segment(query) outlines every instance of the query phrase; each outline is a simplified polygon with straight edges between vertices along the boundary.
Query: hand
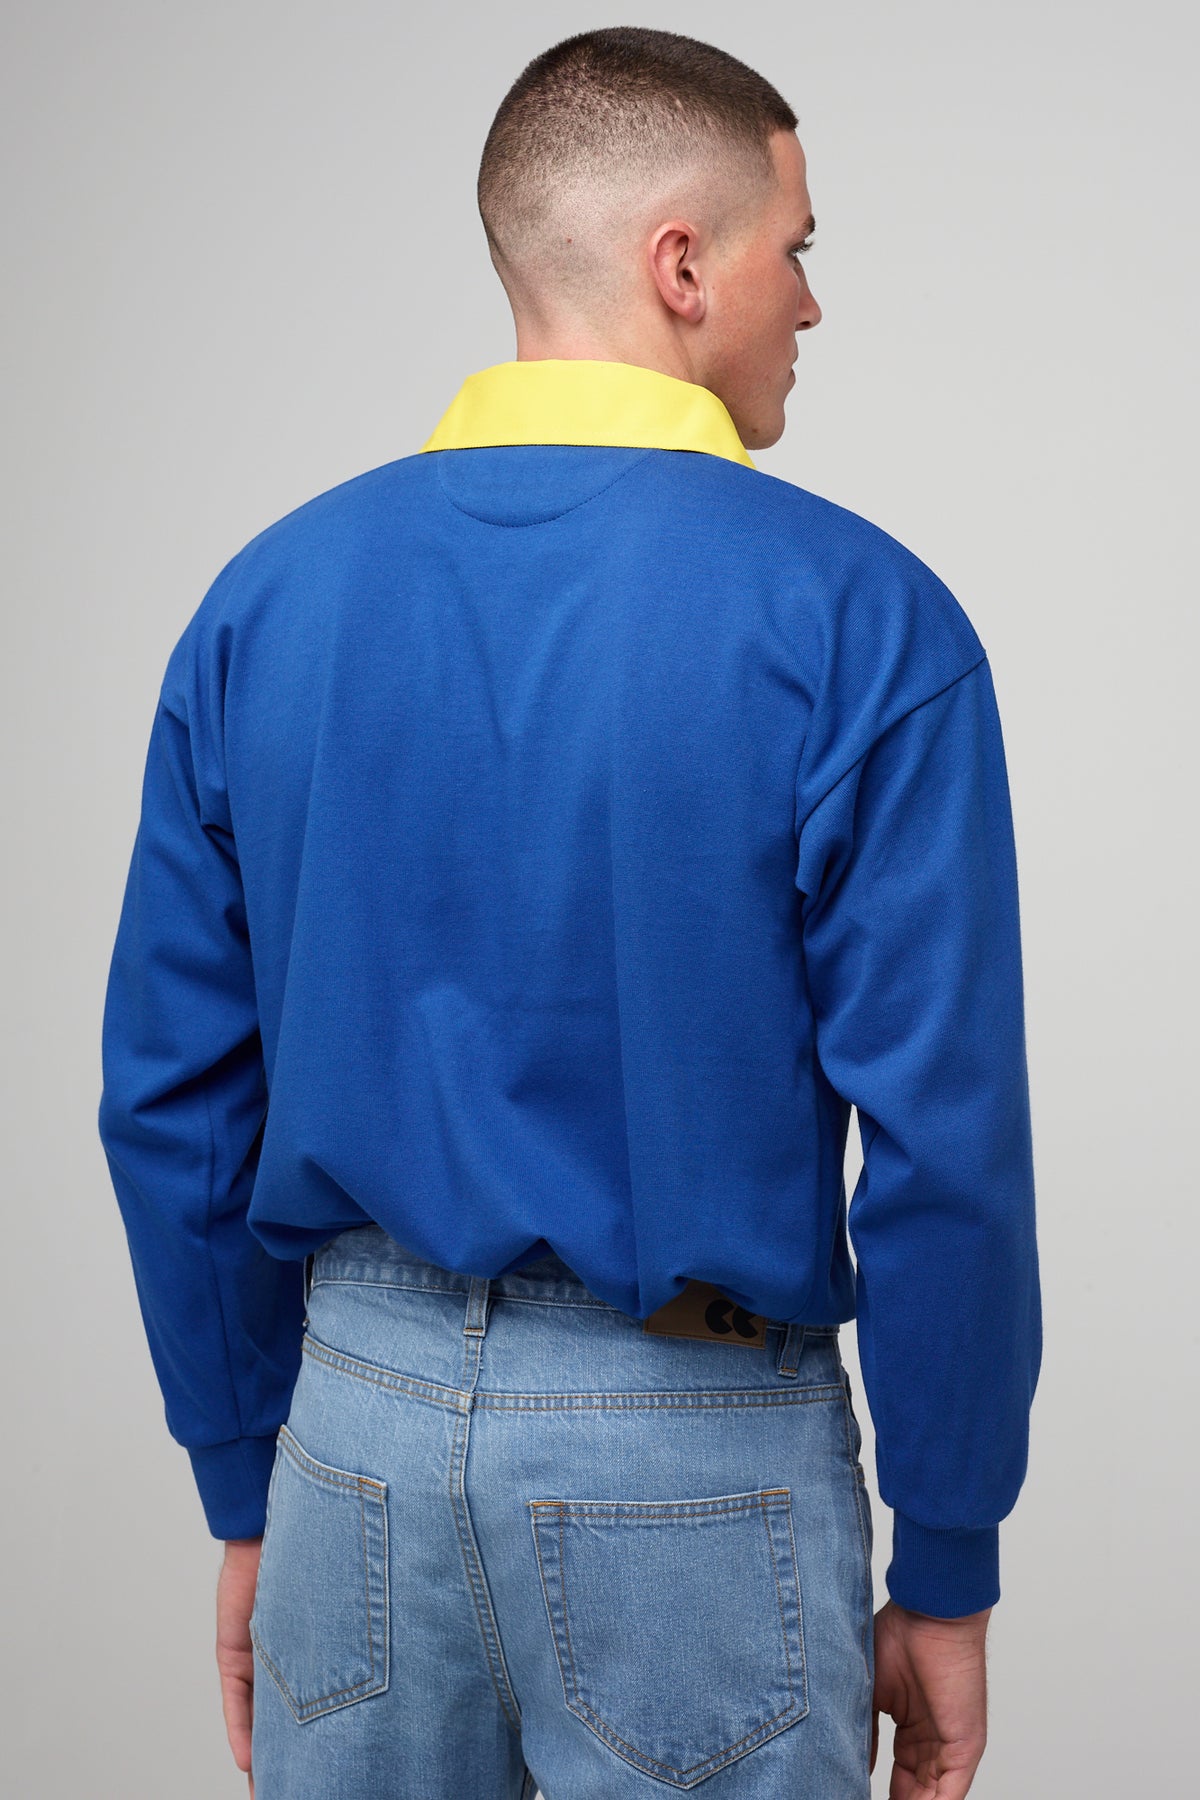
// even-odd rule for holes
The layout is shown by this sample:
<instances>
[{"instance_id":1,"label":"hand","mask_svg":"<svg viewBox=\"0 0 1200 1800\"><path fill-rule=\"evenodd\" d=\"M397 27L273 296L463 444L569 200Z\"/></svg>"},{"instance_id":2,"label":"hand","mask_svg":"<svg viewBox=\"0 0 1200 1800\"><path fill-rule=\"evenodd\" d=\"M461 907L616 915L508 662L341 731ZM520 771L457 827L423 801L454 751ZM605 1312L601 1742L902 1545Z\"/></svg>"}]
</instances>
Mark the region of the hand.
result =
<instances>
[{"instance_id":1,"label":"hand","mask_svg":"<svg viewBox=\"0 0 1200 1800\"><path fill-rule=\"evenodd\" d=\"M968 1793L987 1741L985 1639L991 1608L960 1618L943 1619L902 1608L890 1600L875 1614L875 1693L870 1767L873 1772L878 1752L880 1710L894 1719L893 1769L888 1792L889 1800L959 1800Z\"/></svg>"},{"instance_id":2,"label":"hand","mask_svg":"<svg viewBox=\"0 0 1200 1800\"><path fill-rule=\"evenodd\" d=\"M262 1537L225 1541L225 1555L217 1586L217 1636L216 1651L227 1734L237 1767L248 1774L250 1800L254 1800L254 1781L251 1767L254 1661L248 1623L253 1609L262 1543Z\"/></svg>"}]
</instances>

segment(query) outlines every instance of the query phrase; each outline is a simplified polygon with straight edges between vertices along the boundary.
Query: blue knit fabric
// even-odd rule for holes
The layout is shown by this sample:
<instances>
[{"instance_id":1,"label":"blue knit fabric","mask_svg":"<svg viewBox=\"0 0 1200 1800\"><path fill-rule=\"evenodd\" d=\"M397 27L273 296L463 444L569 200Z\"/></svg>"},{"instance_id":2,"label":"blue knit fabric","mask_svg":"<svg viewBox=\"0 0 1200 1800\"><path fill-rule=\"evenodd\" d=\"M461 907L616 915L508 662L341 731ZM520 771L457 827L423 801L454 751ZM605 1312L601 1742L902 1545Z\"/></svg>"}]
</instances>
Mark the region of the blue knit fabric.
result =
<instances>
[{"instance_id":1,"label":"blue knit fabric","mask_svg":"<svg viewBox=\"0 0 1200 1800\"><path fill-rule=\"evenodd\" d=\"M455 1270L494 1276L554 1249L603 1301L643 1318L696 1277L770 1319L856 1324L882 1499L896 1514L888 1590L899 1604L949 1617L998 1599L998 1529L1023 1485L1041 1328L1015 847L1000 723L987 654L960 604L925 564L877 526L814 494L718 455L676 450L516 444L409 455L332 488L257 534L218 574L172 650L149 731L141 809L106 992L100 1125L171 1435L188 1449L211 1532L234 1538L262 1531L272 1449L299 1367L305 1255L341 1229L374 1220L414 1252ZM842 1168L852 1107L861 1128L865 1164L848 1206Z\"/></svg>"}]
</instances>

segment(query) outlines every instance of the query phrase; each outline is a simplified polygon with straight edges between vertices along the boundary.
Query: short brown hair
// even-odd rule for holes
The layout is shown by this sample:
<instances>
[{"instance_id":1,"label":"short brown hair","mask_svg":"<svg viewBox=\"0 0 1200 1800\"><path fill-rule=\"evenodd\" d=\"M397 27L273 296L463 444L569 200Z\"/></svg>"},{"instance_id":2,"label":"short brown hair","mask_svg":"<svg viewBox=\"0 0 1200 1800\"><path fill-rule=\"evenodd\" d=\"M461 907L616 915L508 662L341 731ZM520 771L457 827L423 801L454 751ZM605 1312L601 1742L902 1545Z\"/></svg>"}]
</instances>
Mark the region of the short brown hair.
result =
<instances>
[{"instance_id":1,"label":"short brown hair","mask_svg":"<svg viewBox=\"0 0 1200 1800\"><path fill-rule=\"evenodd\" d=\"M682 170L691 162L712 164L753 190L775 179L769 141L773 133L797 128L797 115L770 82L729 53L689 37L648 28L614 27L574 34L551 47L527 64L502 100L484 144L477 182L477 201L492 258L501 273L548 265L565 197L581 186L601 187L611 174L618 182Z\"/></svg>"}]
</instances>

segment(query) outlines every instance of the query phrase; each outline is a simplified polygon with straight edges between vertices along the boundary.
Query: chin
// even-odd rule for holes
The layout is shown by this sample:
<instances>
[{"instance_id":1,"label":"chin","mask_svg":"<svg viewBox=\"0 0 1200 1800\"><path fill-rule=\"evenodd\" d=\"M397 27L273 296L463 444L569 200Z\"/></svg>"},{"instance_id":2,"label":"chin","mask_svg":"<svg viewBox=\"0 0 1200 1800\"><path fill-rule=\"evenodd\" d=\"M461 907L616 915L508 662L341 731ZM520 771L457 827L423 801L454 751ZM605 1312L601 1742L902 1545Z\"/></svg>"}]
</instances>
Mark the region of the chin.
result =
<instances>
[{"instance_id":1,"label":"chin","mask_svg":"<svg viewBox=\"0 0 1200 1800\"><path fill-rule=\"evenodd\" d=\"M751 452L772 447L779 441L784 434L786 419L781 405L774 427L760 426L750 437L743 440L746 449Z\"/></svg>"}]
</instances>

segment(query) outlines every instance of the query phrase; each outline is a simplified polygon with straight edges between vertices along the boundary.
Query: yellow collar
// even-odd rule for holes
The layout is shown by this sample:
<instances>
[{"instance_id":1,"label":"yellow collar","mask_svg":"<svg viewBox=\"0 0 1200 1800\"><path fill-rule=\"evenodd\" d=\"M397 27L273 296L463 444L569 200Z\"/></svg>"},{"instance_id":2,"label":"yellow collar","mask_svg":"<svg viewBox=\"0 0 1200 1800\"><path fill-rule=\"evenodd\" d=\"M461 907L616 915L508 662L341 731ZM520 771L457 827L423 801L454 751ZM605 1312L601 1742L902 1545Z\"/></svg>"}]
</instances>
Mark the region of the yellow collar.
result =
<instances>
[{"instance_id":1,"label":"yellow collar","mask_svg":"<svg viewBox=\"0 0 1200 1800\"><path fill-rule=\"evenodd\" d=\"M704 452L755 467L723 402L708 388L640 365L574 358L507 361L468 375L421 451L518 444L565 444L667 449Z\"/></svg>"}]
</instances>

